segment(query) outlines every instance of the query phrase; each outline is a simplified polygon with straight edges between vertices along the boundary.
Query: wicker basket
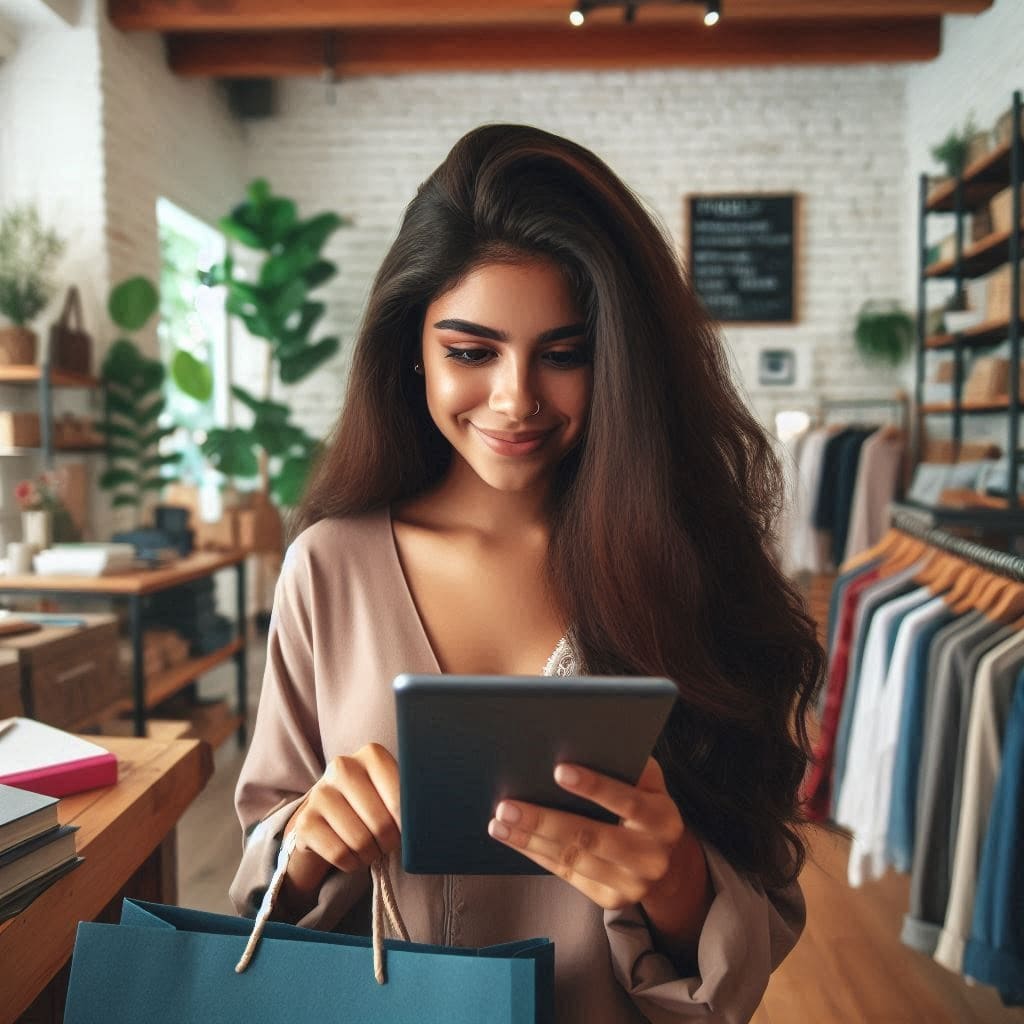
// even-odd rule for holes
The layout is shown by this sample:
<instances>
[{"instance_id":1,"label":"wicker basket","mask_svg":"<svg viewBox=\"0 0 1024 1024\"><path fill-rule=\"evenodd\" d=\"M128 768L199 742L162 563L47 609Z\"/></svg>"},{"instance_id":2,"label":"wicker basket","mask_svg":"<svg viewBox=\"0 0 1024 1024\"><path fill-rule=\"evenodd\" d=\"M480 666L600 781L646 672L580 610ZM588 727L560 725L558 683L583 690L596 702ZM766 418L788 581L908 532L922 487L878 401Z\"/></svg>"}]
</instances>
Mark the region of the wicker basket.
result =
<instances>
[{"instance_id":1,"label":"wicker basket","mask_svg":"<svg viewBox=\"0 0 1024 1024\"><path fill-rule=\"evenodd\" d=\"M35 363L36 353L37 337L35 333L27 328L16 326L0 328L0 365L31 365Z\"/></svg>"}]
</instances>

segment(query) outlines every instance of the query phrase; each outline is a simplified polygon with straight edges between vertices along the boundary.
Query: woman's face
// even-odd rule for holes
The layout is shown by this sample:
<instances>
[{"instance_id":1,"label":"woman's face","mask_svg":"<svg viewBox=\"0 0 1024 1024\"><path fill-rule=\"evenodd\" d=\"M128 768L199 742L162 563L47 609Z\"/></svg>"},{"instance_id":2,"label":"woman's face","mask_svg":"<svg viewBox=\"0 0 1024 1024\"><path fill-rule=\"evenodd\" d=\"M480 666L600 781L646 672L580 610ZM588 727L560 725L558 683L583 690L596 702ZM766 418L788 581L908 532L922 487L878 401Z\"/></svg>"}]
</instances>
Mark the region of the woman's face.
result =
<instances>
[{"instance_id":1,"label":"woman's face","mask_svg":"<svg viewBox=\"0 0 1024 1024\"><path fill-rule=\"evenodd\" d=\"M498 490L521 491L544 481L581 438L589 407L592 384L591 360L582 313L573 300L564 273L552 262L534 259L513 263L490 263L479 266L452 289L434 300L427 308L422 335L422 361L429 412L459 457L485 482Z\"/></svg>"}]
</instances>

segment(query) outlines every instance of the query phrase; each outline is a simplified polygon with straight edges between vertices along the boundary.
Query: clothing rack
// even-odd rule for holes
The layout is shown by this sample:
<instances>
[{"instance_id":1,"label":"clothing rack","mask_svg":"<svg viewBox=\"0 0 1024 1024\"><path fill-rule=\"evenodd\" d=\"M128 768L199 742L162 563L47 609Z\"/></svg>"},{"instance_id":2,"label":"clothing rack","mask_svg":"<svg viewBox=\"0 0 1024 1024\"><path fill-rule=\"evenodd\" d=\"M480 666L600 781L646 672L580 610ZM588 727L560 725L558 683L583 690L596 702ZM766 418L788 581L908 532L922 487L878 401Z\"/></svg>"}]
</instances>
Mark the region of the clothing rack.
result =
<instances>
[{"instance_id":1,"label":"clothing rack","mask_svg":"<svg viewBox=\"0 0 1024 1024\"><path fill-rule=\"evenodd\" d=\"M959 557L989 571L1019 582L1024 582L1024 557L1007 552L1000 552L965 538L957 537L930 525L927 518L908 509L893 509L890 515L891 527L925 542L929 545Z\"/></svg>"},{"instance_id":2,"label":"clothing rack","mask_svg":"<svg viewBox=\"0 0 1024 1024\"><path fill-rule=\"evenodd\" d=\"M904 393L893 396L885 397L838 398L822 398L819 402L819 421L824 423L824 413L836 409L887 409L896 413L898 426L905 430L909 420L908 407L908 398Z\"/></svg>"}]
</instances>

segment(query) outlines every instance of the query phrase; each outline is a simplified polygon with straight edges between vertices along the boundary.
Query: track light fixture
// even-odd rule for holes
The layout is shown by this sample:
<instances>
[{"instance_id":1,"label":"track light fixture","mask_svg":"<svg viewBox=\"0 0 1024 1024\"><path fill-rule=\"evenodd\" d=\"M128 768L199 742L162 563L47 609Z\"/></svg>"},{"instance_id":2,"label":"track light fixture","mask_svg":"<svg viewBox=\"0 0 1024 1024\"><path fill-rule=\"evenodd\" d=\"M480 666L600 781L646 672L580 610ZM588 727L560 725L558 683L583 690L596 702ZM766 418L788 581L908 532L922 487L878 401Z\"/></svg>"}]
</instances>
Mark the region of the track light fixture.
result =
<instances>
[{"instance_id":1,"label":"track light fixture","mask_svg":"<svg viewBox=\"0 0 1024 1024\"><path fill-rule=\"evenodd\" d=\"M710 28L719 22L721 16L722 0L579 0L569 15L569 21L575 28L583 25L588 14L595 8L623 8L623 21L630 24L635 20L638 8L648 3L674 4L695 3L705 7L704 24Z\"/></svg>"}]
</instances>

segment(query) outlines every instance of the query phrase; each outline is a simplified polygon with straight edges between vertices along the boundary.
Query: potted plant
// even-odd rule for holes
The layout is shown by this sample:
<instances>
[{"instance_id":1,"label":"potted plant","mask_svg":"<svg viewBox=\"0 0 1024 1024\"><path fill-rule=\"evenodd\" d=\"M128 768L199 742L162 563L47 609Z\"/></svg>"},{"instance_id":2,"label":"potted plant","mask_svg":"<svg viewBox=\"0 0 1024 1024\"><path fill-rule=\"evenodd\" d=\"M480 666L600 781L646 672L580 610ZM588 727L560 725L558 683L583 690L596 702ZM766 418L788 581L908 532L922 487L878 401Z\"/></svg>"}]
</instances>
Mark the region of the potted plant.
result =
<instances>
[{"instance_id":1,"label":"potted plant","mask_svg":"<svg viewBox=\"0 0 1024 1024\"><path fill-rule=\"evenodd\" d=\"M858 313L854 334L857 349L867 363L897 367L909 354L914 344L914 320L895 300L869 300L863 304Z\"/></svg>"},{"instance_id":2,"label":"potted plant","mask_svg":"<svg viewBox=\"0 0 1024 1024\"><path fill-rule=\"evenodd\" d=\"M321 249L334 230L350 222L335 213L325 212L300 220L294 201L274 194L262 178L249 184L246 199L218 223L227 236L263 257L253 279L242 277L231 254L199 277L205 285L226 287L226 311L242 320L250 336L266 342L262 393L257 395L238 385L231 385L231 395L251 412L250 425L209 429L201 450L214 467L233 481L258 480L258 488L247 497L256 519L245 531L244 545L257 550L278 551L281 541L280 518L273 505L289 507L298 503L320 443L293 421L290 406L274 393L276 384L293 385L306 378L339 351L338 338L330 336L314 339L315 328L327 308L310 297L311 292L336 274L336 266L321 256ZM182 391L201 401L209 396L209 370L189 353L179 350L171 362L172 379Z\"/></svg>"},{"instance_id":3,"label":"potted plant","mask_svg":"<svg viewBox=\"0 0 1024 1024\"><path fill-rule=\"evenodd\" d=\"M948 177L954 178L960 175L967 160L967 156L972 139L978 132L971 114L960 132L955 129L951 129L943 141L931 148L931 154L934 159L943 166Z\"/></svg>"},{"instance_id":4,"label":"potted plant","mask_svg":"<svg viewBox=\"0 0 1024 1024\"><path fill-rule=\"evenodd\" d=\"M162 392L165 370L161 362L143 355L136 344L127 337L120 337L110 346L99 373L104 386L105 417L100 428L105 435L108 467L99 480L101 488L113 492L113 507L129 507L135 509L135 526L139 521L139 513L149 492L159 492L173 478L164 471L178 463L179 455L159 453L159 443L177 429L173 426L160 426L159 419L165 405ZM144 277L135 277L122 282L111 291L107 308L113 322L124 331L138 330L146 324L158 306L158 293L152 283Z\"/></svg>"},{"instance_id":5,"label":"potted plant","mask_svg":"<svg viewBox=\"0 0 1024 1024\"><path fill-rule=\"evenodd\" d=\"M51 277L53 266L63 251L65 243L56 232L43 226L36 207L28 203L8 209L0 217L0 313L11 321L12 326L0 328L0 364L33 364L36 358L37 336L26 325L43 310L52 297L54 289Z\"/></svg>"}]
</instances>

